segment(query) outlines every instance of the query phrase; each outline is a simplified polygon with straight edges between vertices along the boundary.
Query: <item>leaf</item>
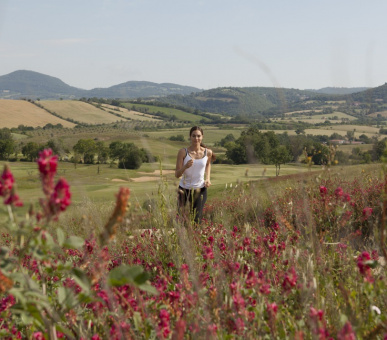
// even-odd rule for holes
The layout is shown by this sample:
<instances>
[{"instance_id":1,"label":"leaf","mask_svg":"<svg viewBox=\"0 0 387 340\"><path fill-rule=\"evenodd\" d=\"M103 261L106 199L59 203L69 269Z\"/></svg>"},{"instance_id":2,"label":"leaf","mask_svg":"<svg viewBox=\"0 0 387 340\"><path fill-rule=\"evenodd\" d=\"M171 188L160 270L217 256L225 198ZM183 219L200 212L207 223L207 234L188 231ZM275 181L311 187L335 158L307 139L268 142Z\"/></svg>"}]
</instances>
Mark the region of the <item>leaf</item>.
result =
<instances>
[{"instance_id":1,"label":"leaf","mask_svg":"<svg viewBox=\"0 0 387 340\"><path fill-rule=\"evenodd\" d=\"M127 284L131 284L135 283L135 279L143 273L143 268L140 266L135 266L121 265L117 267L116 267L109 272L108 280L107 280L109 285L114 286L121 286Z\"/></svg>"},{"instance_id":2,"label":"leaf","mask_svg":"<svg viewBox=\"0 0 387 340\"><path fill-rule=\"evenodd\" d=\"M65 302L66 298L66 288L64 287L59 287L57 293L58 291L58 301L60 305L61 303L61 305Z\"/></svg>"},{"instance_id":3,"label":"leaf","mask_svg":"<svg viewBox=\"0 0 387 340\"><path fill-rule=\"evenodd\" d=\"M74 274L74 279L76 282L84 291L89 292L90 290L91 283L89 278L86 273L82 270L78 268L73 268L72 271L73 276Z\"/></svg>"},{"instance_id":4,"label":"leaf","mask_svg":"<svg viewBox=\"0 0 387 340\"><path fill-rule=\"evenodd\" d=\"M57 228L57 237L59 246L61 246L62 247L65 241L65 235L62 229L61 228Z\"/></svg>"},{"instance_id":5,"label":"leaf","mask_svg":"<svg viewBox=\"0 0 387 340\"><path fill-rule=\"evenodd\" d=\"M77 236L71 236L64 242L63 247L72 249L76 249L81 248L84 244L84 240L81 238Z\"/></svg>"},{"instance_id":6,"label":"leaf","mask_svg":"<svg viewBox=\"0 0 387 340\"><path fill-rule=\"evenodd\" d=\"M159 293L156 288L151 285L152 284L144 283L146 284L142 284L137 287L142 290L152 294L155 295L159 295Z\"/></svg>"},{"instance_id":7,"label":"leaf","mask_svg":"<svg viewBox=\"0 0 387 340\"><path fill-rule=\"evenodd\" d=\"M149 278L149 274L145 272L143 272L141 273L135 277L134 282L135 284L140 285L144 284Z\"/></svg>"}]
</instances>

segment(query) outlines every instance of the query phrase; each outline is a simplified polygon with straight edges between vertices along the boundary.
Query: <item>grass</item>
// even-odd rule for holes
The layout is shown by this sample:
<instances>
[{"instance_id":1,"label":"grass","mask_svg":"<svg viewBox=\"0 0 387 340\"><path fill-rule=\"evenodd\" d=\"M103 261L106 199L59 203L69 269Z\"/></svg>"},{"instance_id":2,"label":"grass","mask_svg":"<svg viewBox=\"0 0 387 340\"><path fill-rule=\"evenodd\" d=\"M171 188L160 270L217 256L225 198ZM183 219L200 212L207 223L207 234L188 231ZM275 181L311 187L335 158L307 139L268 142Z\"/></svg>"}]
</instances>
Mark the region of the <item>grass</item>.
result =
<instances>
[{"instance_id":1,"label":"grass","mask_svg":"<svg viewBox=\"0 0 387 340\"><path fill-rule=\"evenodd\" d=\"M154 114L158 112L161 112L169 117L176 116L178 120L192 122L198 122L202 120L209 121L209 119L204 117L185 112L184 111L172 108L161 107L157 106L147 105L143 104L123 103L124 106L128 108L136 107L137 109L140 108L144 111L145 109L148 114Z\"/></svg>"},{"instance_id":2,"label":"grass","mask_svg":"<svg viewBox=\"0 0 387 340\"><path fill-rule=\"evenodd\" d=\"M296 121L300 121L311 124L315 124L322 123L328 120L329 121L333 124L337 124L341 123L341 119L347 119L351 121L356 120L357 118L341 112L333 112L335 113L326 114L322 114L309 116L305 115L300 115L289 117L283 120L280 118L275 119L276 121L285 122ZM336 117L339 119L334 119L332 118Z\"/></svg>"},{"instance_id":3,"label":"grass","mask_svg":"<svg viewBox=\"0 0 387 340\"><path fill-rule=\"evenodd\" d=\"M40 126L41 128L47 124L61 124L65 127L73 127L76 125L72 123L59 118L55 116L27 101L21 100L0 100L0 128L8 128L17 127L20 125L36 127Z\"/></svg>"},{"instance_id":4,"label":"grass","mask_svg":"<svg viewBox=\"0 0 387 340\"><path fill-rule=\"evenodd\" d=\"M144 121L149 121L156 122L161 120L151 115L150 115L135 111L120 107L105 104L101 104L101 107L105 109L109 112L117 113L127 118L129 118L133 120Z\"/></svg>"},{"instance_id":5,"label":"grass","mask_svg":"<svg viewBox=\"0 0 387 340\"><path fill-rule=\"evenodd\" d=\"M71 119L82 123L91 124L106 124L113 123L119 121L126 120L116 116L87 103L79 101L66 100L54 101L48 101L40 101L40 104L45 108L59 115L65 119Z\"/></svg>"}]
</instances>

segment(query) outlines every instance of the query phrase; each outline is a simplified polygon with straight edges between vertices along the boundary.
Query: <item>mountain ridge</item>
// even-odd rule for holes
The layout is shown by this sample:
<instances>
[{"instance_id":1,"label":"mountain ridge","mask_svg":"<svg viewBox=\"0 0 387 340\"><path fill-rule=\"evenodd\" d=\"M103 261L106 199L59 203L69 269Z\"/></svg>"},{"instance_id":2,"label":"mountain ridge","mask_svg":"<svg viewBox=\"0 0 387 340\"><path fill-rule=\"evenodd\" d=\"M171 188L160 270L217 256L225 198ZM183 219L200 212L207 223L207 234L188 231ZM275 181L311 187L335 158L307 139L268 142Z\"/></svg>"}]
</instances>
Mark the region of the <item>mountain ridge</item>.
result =
<instances>
[{"instance_id":1,"label":"mountain ridge","mask_svg":"<svg viewBox=\"0 0 387 340\"><path fill-rule=\"evenodd\" d=\"M27 70L18 70L2 76L0 76L0 99L19 99L21 98L34 99L38 98L43 99L78 99L84 97L90 98L95 97L133 99L139 97L158 97L173 94L188 94L201 91L201 89L189 86L185 86L171 83L164 83L160 84L147 81L130 81L104 88L96 88L87 90L72 86L67 84L58 78L43 74L38 72Z\"/></svg>"}]
</instances>

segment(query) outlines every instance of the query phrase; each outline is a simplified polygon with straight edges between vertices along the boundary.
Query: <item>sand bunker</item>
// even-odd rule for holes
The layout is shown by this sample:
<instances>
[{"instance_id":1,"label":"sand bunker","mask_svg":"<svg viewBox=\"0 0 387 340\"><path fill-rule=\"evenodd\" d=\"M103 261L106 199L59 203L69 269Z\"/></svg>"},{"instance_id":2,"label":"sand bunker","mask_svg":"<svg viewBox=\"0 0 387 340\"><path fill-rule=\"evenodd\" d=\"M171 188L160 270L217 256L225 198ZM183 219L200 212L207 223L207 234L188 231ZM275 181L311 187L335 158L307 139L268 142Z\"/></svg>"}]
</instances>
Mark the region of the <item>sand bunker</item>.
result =
<instances>
[{"instance_id":1,"label":"sand bunker","mask_svg":"<svg viewBox=\"0 0 387 340\"><path fill-rule=\"evenodd\" d=\"M140 182L155 181L160 180L160 177L143 176L138 178L133 178L132 181L136 182Z\"/></svg>"},{"instance_id":2,"label":"sand bunker","mask_svg":"<svg viewBox=\"0 0 387 340\"><path fill-rule=\"evenodd\" d=\"M154 172L153 173L145 172L138 172L138 174L151 175L156 175L160 176L160 170L154 170ZM164 175L173 173L176 171L174 170L162 170L162 174Z\"/></svg>"}]
</instances>

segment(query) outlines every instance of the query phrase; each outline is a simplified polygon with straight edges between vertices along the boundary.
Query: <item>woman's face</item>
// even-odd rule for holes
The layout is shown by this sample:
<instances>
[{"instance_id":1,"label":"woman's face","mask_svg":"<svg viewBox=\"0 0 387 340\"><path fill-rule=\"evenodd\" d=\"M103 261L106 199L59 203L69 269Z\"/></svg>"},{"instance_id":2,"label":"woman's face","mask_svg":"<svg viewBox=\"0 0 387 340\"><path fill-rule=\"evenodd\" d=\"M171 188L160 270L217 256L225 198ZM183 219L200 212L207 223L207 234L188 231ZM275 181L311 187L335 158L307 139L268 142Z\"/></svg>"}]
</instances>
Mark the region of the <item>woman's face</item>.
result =
<instances>
[{"instance_id":1,"label":"woman's face","mask_svg":"<svg viewBox=\"0 0 387 340\"><path fill-rule=\"evenodd\" d=\"M200 130L194 130L191 134L190 138L192 143L201 143L203 138L203 136Z\"/></svg>"}]
</instances>

